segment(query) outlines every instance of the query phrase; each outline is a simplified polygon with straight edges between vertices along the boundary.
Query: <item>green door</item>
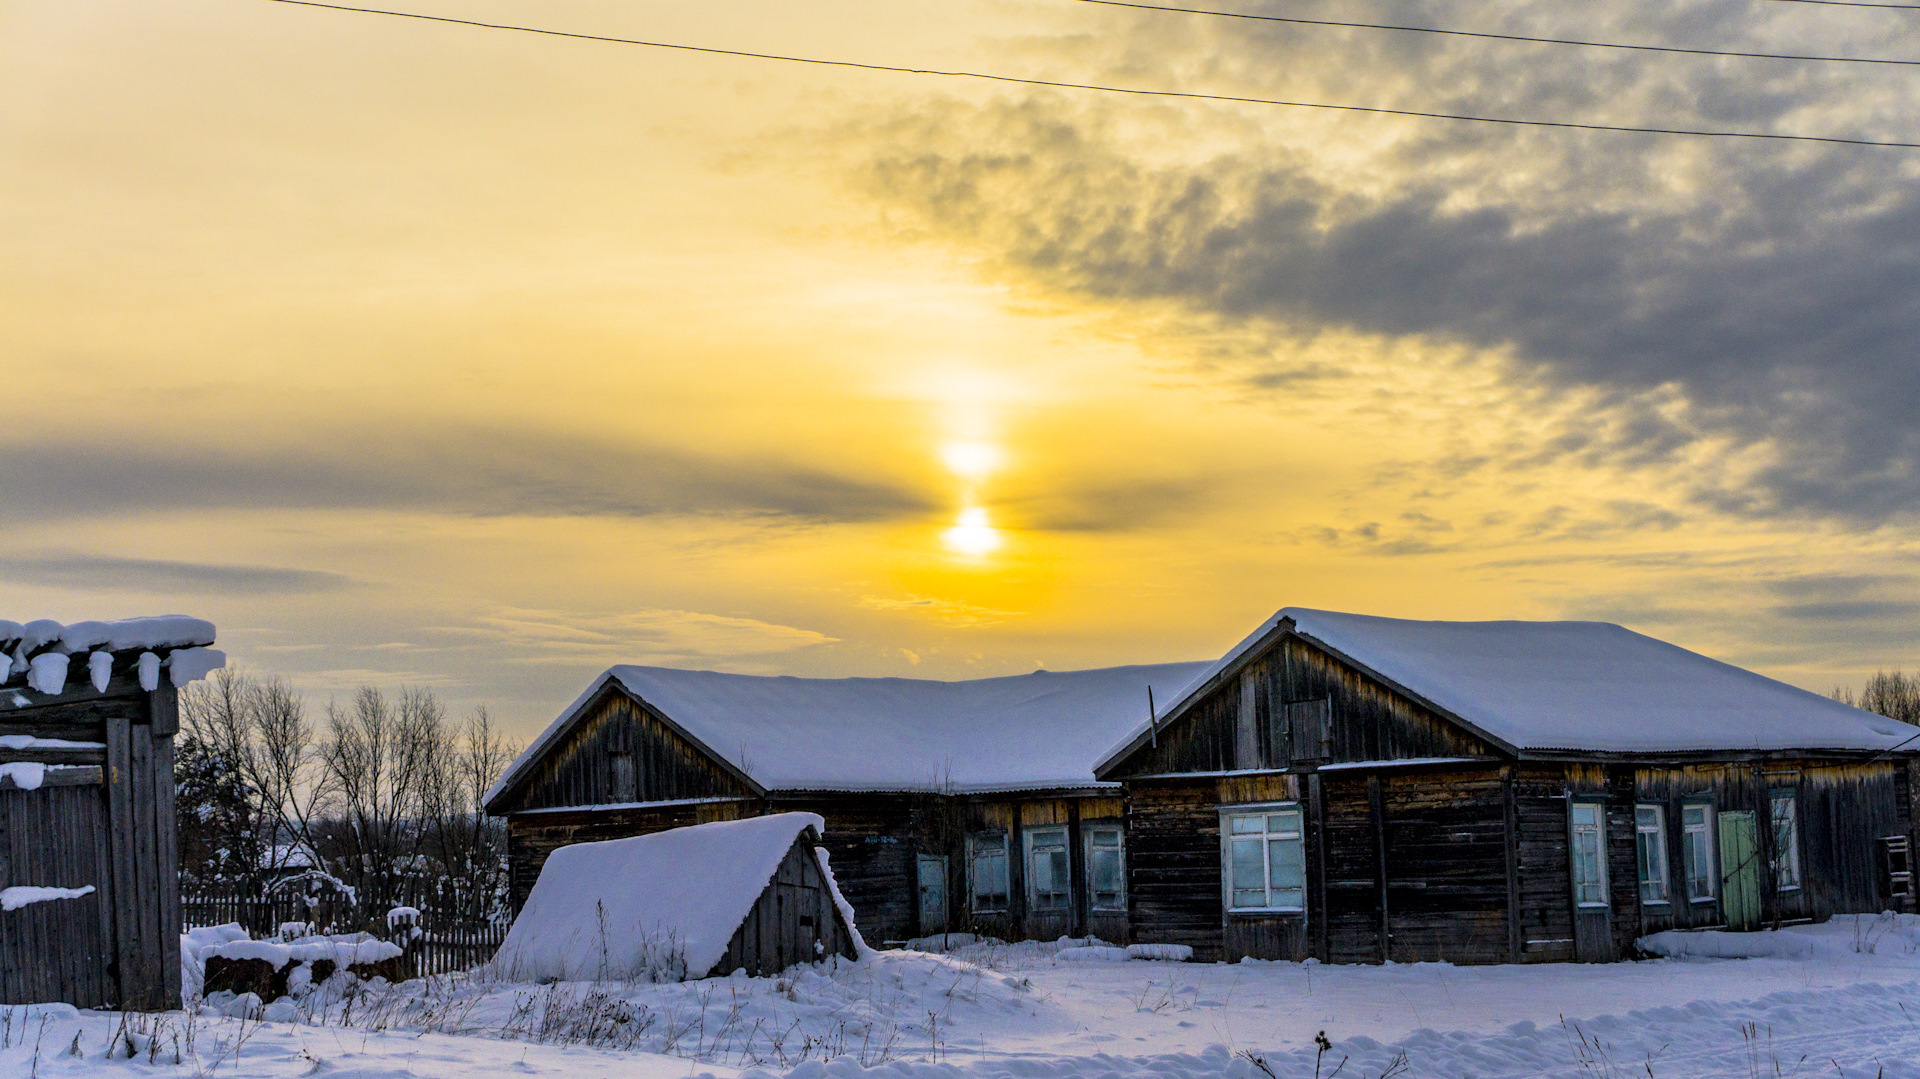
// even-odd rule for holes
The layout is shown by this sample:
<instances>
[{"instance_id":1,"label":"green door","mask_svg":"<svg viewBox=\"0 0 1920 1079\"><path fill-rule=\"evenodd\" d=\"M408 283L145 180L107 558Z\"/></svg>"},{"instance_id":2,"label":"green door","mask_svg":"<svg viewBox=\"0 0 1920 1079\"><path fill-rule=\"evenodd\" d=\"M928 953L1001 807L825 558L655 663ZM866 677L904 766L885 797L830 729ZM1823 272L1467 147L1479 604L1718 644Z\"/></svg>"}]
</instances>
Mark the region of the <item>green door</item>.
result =
<instances>
[{"instance_id":1,"label":"green door","mask_svg":"<svg viewBox=\"0 0 1920 1079\"><path fill-rule=\"evenodd\" d=\"M1722 908L1728 927L1735 930L1757 929L1761 921L1760 882L1755 813L1743 811L1719 813L1718 818L1719 846L1722 870Z\"/></svg>"}]
</instances>

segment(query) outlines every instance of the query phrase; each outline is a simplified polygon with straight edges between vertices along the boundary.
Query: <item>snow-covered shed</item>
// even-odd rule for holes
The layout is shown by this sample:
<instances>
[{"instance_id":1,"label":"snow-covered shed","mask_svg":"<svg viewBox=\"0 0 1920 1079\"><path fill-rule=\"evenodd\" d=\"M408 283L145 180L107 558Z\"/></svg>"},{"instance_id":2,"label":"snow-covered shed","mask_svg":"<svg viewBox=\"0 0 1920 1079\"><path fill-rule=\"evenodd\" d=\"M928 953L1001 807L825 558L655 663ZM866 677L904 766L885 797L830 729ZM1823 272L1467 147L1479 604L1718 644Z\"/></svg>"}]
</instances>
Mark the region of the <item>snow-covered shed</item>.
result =
<instances>
[{"instance_id":1,"label":"snow-covered shed","mask_svg":"<svg viewBox=\"0 0 1920 1079\"><path fill-rule=\"evenodd\" d=\"M790 812L682 827L635 837L562 846L551 853L494 962L512 980L685 980L742 969L757 977L834 956L857 959L862 945L818 841L826 822L814 813Z\"/></svg>"},{"instance_id":2,"label":"snow-covered shed","mask_svg":"<svg viewBox=\"0 0 1920 1079\"><path fill-rule=\"evenodd\" d=\"M1090 932L1118 940L1126 935L1124 812L1119 783L1096 780L1092 768L1101 753L1206 667L1206 663L1175 663L956 681L890 678L819 679L757 676L625 665L603 672L513 763L485 796L489 812L507 817L516 901L524 901L550 852L566 844L644 834L684 825L792 810L819 813L836 873L868 939L881 942L946 931L1041 938Z\"/></svg>"},{"instance_id":3,"label":"snow-covered shed","mask_svg":"<svg viewBox=\"0 0 1920 1079\"><path fill-rule=\"evenodd\" d=\"M162 1009L180 1006L179 905L172 741L178 727L178 689L224 664L212 623L180 615L99 622L0 621L0 1004L63 1001L85 1008Z\"/></svg>"},{"instance_id":4,"label":"snow-covered shed","mask_svg":"<svg viewBox=\"0 0 1920 1079\"><path fill-rule=\"evenodd\" d=\"M1275 614L1107 751L1095 773L1127 789L1131 929L1136 939L1192 945L1201 957L1480 962L1618 959L1643 935L1672 928L1746 927L1913 906L1911 852L1920 782L1920 730L1610 624L1591 622L1435 622L1289 608Z\"/></svg>"}]
</instances>

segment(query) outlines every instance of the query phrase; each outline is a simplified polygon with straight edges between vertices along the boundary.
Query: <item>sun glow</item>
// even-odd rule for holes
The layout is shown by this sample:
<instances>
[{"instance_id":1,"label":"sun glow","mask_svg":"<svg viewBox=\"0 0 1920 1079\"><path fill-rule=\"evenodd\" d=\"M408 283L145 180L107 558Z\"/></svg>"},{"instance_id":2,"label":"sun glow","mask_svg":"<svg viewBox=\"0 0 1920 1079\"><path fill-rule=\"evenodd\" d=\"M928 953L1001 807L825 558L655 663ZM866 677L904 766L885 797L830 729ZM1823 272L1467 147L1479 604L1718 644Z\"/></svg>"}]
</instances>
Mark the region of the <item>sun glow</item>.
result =
<instances>
[{"instance_id":1,"label":"sun glow","mask_svg":"<svg viewBox=\"0 0 1920 1079\"><path fill-rule=\"evenodd\" d=\"M977 441L960 441L947 444L942 448L941 455L948 468L956 475L971 480L980 480L993 471L1002 463L1004 455L999 448L988 443Z\"/></svg>"},{"instance_id":2,"label":"sun glow","mask_svg":"<svg viewBox=\"0 0 1920 1079\"><path fill-rule=\"evenodd\" d=\"M1002 538L998 530L990 525L986 509L979 507L967 507L961 511L957 523L942 534L948 548L960 554L976 558L982 557L1001 547Z\"/></svg>"}]
</instances>

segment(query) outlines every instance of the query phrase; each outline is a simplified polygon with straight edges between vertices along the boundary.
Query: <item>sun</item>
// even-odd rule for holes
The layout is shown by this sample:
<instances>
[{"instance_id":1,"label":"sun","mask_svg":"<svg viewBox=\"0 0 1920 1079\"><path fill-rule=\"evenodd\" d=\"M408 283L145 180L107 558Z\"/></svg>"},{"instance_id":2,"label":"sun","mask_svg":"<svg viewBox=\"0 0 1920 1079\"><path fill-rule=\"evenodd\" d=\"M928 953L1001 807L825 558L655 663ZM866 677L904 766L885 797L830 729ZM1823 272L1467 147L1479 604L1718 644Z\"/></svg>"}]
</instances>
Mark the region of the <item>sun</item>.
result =
<instances>
[{"instance_id":1,"label":"sun","mask_svg":"<svg viewBox=\"0 0 1920 1079\"><path fill-rule=\"evenodd\" d=\"M948 548L956 553L975 558L983 557L1001 546L1002 538L998 530L991 526L986 509L979 507L967 507L961 511L957 523L943 533L943 539Z\"/></svg>"}]
</instances>

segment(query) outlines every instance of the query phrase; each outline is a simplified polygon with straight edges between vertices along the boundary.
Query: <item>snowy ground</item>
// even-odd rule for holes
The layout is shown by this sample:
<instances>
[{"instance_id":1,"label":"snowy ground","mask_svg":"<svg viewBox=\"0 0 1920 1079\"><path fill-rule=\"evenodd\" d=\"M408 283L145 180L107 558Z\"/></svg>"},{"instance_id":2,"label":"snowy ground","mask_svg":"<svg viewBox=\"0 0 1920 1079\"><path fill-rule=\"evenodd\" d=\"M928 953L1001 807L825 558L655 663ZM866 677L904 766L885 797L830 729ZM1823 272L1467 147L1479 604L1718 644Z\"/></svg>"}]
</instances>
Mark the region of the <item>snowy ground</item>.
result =
<instances>
[{"instance_id":1,"label":"snowy ground","mask_svg":"<svg viewBox=\"0 0 1920 1079\"><path fill-rule=\"evenodd\" d=\"M1687 957L1610 965L1461 968L1438 964L1354 967L1252 962L1228 966L1096 959L1109 953L1031 944L968 946L944 955L898 951L776 979L721 978L680 985L497 984L475 978L416 983L272 1008L266 1022L222 1017L211 1007L147 1019L129 1030L137 1055L128 1061L120 1016L58 1008L0 1013L0 1079L98 1079L102 1072L243 1079L541 1076L557 1079L756 1074L980 1077L1225 1076L1290 1079L1337 1073L1344 1079L1643 1076L1660 1079L1813 1075L1920 1079L1920 917L1880 918L1737 936L1698 934L1679 941L1689 950L1759 955L1741 959ZM1324 1029L1332 1048L1319 1055L1313 1037Z\"/></svg>"}]
</instances>

